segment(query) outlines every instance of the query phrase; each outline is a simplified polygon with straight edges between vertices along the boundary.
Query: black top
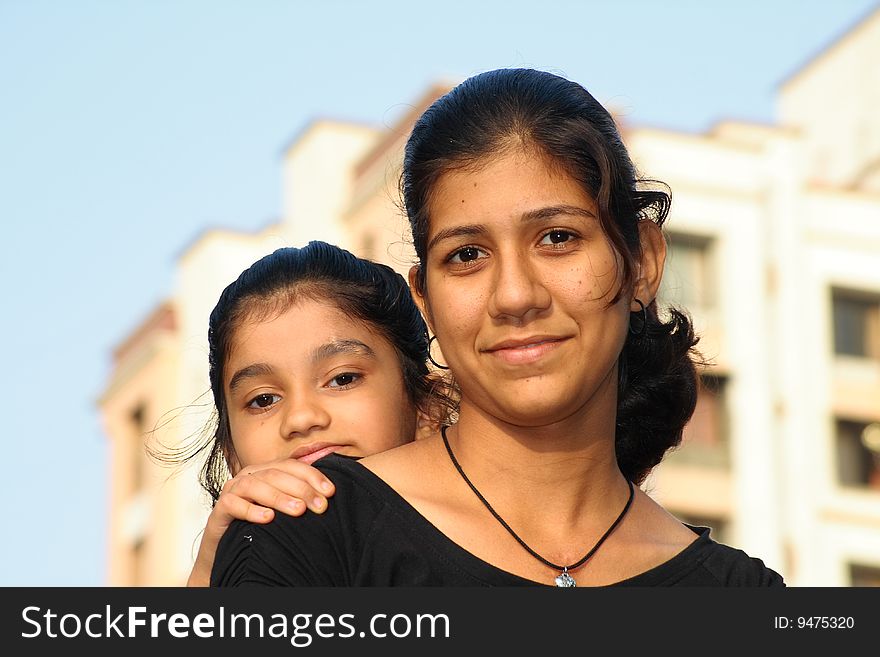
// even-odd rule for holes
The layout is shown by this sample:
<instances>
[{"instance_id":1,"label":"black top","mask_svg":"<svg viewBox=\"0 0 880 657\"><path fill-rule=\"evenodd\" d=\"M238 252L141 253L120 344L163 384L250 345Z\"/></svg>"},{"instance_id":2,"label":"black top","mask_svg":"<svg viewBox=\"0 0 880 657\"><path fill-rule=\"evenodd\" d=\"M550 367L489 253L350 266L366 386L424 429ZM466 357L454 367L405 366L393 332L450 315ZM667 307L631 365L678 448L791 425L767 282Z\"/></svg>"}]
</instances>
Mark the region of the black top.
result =
<instances>
[{"instance_id":1,"label":"black top","mask_svg":"<svg viewBox=\"0 0 880 657\"><path fill-rule=\"evenodd\" d=\"M450 540L380 478L354 460L329 455L314 465L332 480L337 488L326 512L293 517L278 513L272 522L265 525L234 521L220 541L211 577L212 586L270 585L287 586L539 586L543 584L506 572L482 560ZM700 537L667 562L612 586L784 586L782 576L742 551L713 541L709 528L687 526Z\"/></svg>"}]
</instances>

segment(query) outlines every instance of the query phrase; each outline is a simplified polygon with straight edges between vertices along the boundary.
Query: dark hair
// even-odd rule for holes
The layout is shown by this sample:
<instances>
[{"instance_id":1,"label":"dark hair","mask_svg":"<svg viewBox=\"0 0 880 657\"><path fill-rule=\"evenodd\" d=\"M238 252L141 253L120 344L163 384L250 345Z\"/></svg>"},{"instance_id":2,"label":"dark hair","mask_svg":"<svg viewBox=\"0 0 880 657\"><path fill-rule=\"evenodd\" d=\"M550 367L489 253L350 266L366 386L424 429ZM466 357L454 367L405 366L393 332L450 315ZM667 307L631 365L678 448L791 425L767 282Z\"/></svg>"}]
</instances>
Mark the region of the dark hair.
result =
<instances>
[{"instance_id":1,"label":"dark hair","mask_svg":"<svg viewBox=\"0 0 880 657\"><path fill-rule=\"evenodd\" d=\"M406 144L400 186L420 267L415 284L425 290L426 262L432 193L439 178L448 171L479 167L489 157L517 148L535 148L570 175L595 201L603 230L622 260L621 284L609 304L617 302L625 291L633 286L640 249L638 221L650 219L662 227L672 202L668 187L656 181L639 179L611 114L580 85L553 74L529 69L500 69L473 76L433 103L417 121ZM680 444L683 428L695 409L697 390L695 336L688 316L679 310L670 309L668 322L658 318L656 302L652 301L645 310L647 324L641 328L642 313L637 313L640 332L629 334L620 357L616 438L617 461L624 476L640 484L670 448Z\"/></svg>"},{"instance_id":2,"label":"dark hair","mask_svg":"<svg viewBox=\"0 0 880 657\"><path fill-rule=\"evenodd\" d=\"M319 241L313 241L303 248L281 248L254 263L223 291L209 318L209 378L217 415L215 429L210 441L189 456L194 456L210 444L210 452L200 474L200 484L216 502L229 473L234 451L223 387L224 369L234 332L245 319L266 317L282 312L298 300L304 298L328 301L381 335L393 346L398 356L405 389L415 407L439 423L451 409L430 377L426 363L429 349L427 327L411 295L405 279L388 266L362 259L341 248Z\"/></svg>"}]
</instances>

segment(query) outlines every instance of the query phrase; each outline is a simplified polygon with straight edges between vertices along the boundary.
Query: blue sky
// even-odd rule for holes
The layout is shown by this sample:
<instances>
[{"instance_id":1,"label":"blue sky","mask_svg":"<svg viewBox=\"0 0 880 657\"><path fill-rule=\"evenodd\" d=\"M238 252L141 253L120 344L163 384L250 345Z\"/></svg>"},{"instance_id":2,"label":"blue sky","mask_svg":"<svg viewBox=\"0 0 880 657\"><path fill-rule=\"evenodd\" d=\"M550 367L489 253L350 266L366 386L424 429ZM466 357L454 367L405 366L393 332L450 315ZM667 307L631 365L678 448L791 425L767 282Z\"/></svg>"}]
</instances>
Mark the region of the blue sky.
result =
<instances>
[{"instance_id":1,"label":"blue sky","mask_svg":"<svg viewBox=\"0 0 880 657\"><path fill-rule=\"evenodd\" d=\"M0 480L5 528L0 546L0 586L99 586L105 584L107 455L96 403L108 375L112 348L171 291L175 259L197 234L212 226L254 230L278 218L280 210L280 154L293 136L315 117L329 117L387 126L435 80L460 79L491 67L528 66L556 72L584 84L597 98L622 110L630 122L699 133L723 117L772 122L778 84L879 4L874 0L740 0L734 3L682 0L432 2L394 1L93 1L0 0L0 224L3 232L0 277L4 297L0 336L5 365L0 387L4 476Z\"/></svg>"}]
</instances>

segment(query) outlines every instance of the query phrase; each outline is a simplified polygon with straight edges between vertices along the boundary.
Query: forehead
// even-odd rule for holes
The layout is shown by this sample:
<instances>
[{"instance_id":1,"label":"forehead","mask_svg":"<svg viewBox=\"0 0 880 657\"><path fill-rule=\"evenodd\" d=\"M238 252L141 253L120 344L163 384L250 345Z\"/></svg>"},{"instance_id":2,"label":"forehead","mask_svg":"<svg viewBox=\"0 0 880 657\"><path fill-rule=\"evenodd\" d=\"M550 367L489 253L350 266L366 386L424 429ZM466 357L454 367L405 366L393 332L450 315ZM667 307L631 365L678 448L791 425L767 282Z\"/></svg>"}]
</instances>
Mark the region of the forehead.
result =
<instances>
[{"instance_id":1,"label":"forehead","mask_svg":"<svg viewBox=\"0 0 880 657\"><path fill-rule=\"evenodd\" d=\"M396 359L394 349L386 339L365 322L349 315L332 303L308 299L302 299L280 309L273 309L270 301L268 307L256 307L243 318L231 335L229 353L225 370L227 378L237 365L259 362L270 363L283 363L300 366L310 362L321 347L334 342L357 341L366 344L374 353L378 360Z\"/></svg>"},{"instance_id":2,"label":"forehead","mask_svg":"<svg viewBox=\"0 0 880 657\"><path fill-rule=\"evenodd\" d=\"M568 205L581 208L595 214L596 203L579 182L559 164L535 148L515 148L483 159L468 167L452 169L439 176L433 190L429 216L432 220L428 231L433 233L449 224L516 220L526 213L546 207Z\"/></svg>"}]
</instances>

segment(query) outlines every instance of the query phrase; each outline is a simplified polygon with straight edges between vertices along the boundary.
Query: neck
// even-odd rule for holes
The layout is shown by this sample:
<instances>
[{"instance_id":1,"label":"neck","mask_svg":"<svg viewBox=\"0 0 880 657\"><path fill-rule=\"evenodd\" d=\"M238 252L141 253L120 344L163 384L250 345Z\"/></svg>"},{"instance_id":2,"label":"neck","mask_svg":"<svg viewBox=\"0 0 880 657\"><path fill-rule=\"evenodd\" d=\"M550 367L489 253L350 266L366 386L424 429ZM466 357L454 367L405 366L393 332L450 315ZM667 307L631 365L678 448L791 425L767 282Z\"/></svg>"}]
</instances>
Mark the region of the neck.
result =
<instances>
[{"instance_id":1,"label":"neck","mask_svg":"<svg viewBox=\"0 0 880 657\"><path fill-rule=\"evenodd\" d=\"M499 512L504 508L510 522L535 522L535 507L553 511L536 515L559 526L570 527L605 523L608 513L617 514L629 495L629 488L617 465L614 447L614 415L592 419L570 418L541 427L525 427L513 425L486 414L463 400L458 423L446 431L450 445L464 472Z\"/></svg>"}]
</instances>

